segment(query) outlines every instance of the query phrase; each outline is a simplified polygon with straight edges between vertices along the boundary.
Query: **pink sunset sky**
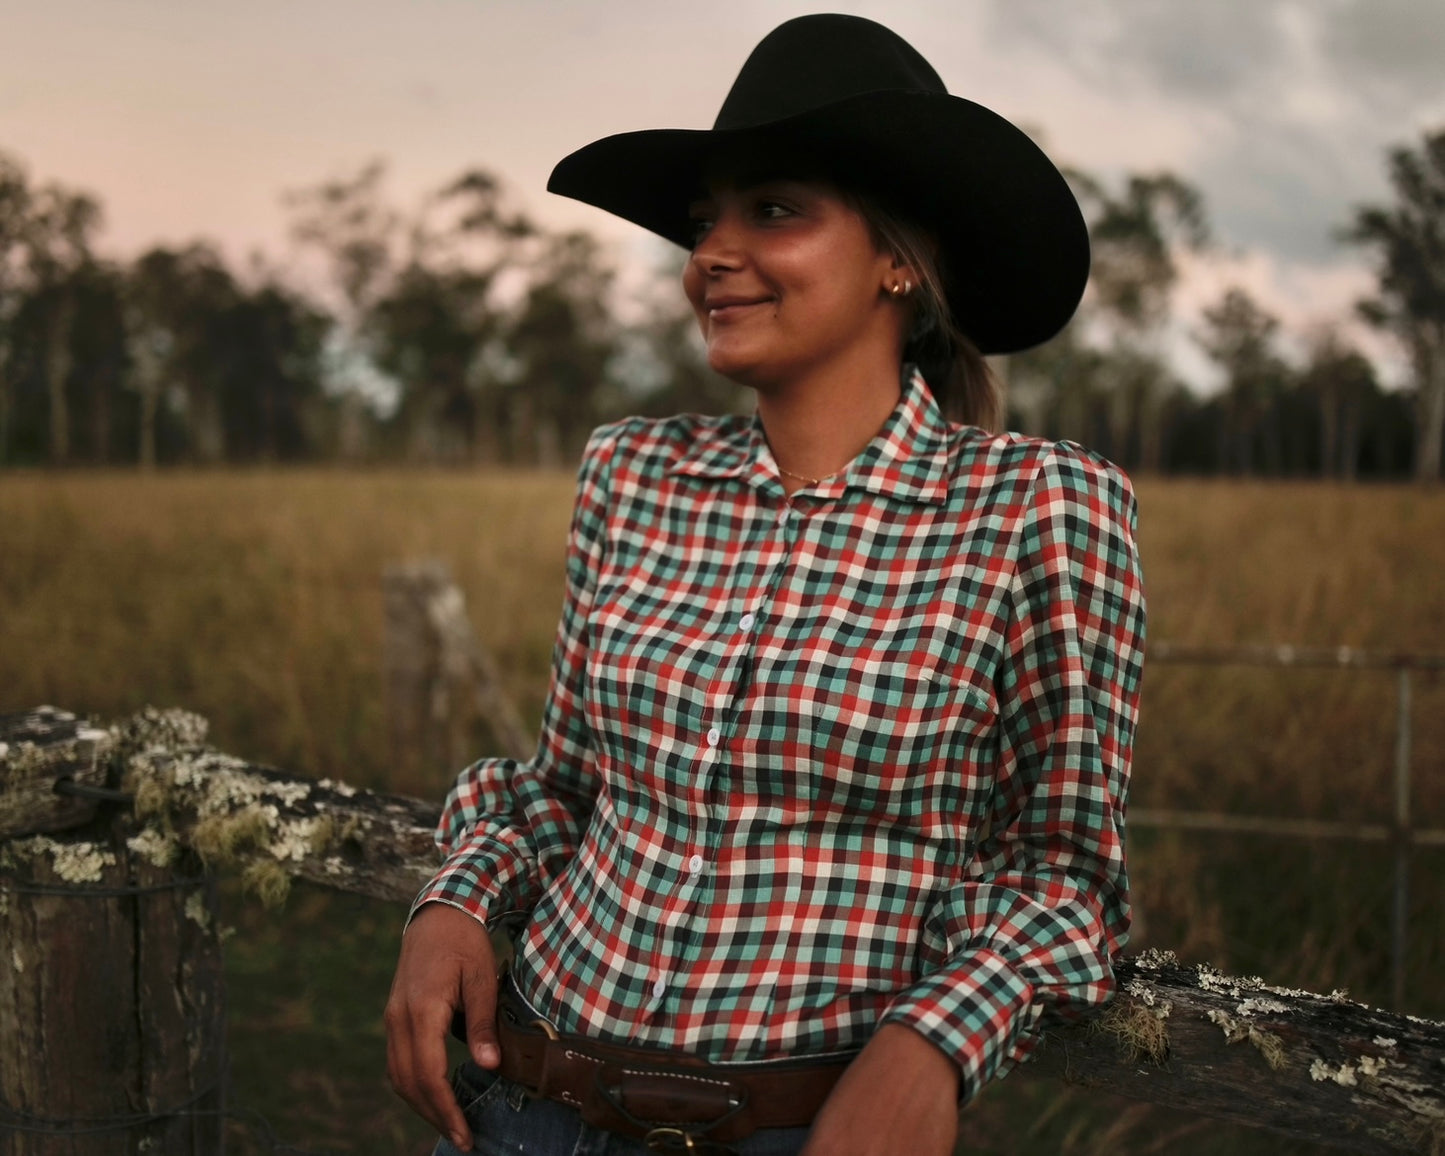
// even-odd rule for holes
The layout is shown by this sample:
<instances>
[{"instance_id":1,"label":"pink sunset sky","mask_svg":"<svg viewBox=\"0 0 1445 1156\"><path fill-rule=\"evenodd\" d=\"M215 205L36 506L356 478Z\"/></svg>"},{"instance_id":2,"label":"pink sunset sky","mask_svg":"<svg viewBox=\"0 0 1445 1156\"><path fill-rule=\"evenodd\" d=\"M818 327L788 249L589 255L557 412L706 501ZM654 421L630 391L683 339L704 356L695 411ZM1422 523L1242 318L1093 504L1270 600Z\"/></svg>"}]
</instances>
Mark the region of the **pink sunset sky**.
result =
<instances>
[{"instance_id":1,"label":"pink sunset sky","mask_svg":"<svg viewBox=\"0 0 1445 1156\"><path fill-rule=\"evenodd\" d=\"M658 261L662 244L596 210L545 194L546 175L559 157L595 137L642 127L707 127L750 48L777 22L811 10L847 11L887 22L929 57L952 92L984 103L1035 132L1055 159L1116 180L1126 173L1169 169L1202 189L1219 246L1209 258L1192 259L1180 295L1180 368L1207 389L1209 373L1186 339L1191 320L1229 284L1242 284L1283 318L1292 337L1341 318L1372 283L1366 256L1332 239L1357 203L1386 198L1383 152L1445 122L1445 5L1433 0L972 0L878 4L529 0L261 0L243 5L205 0L50 0L7 5L0 42L0 149L21 160L35 182L54 181L98 195L107 213L101 252L130 258L150 245L210 238L240 270L254 249L284 269L292 260L281 193L352 173L373 157L388 159L390 194L405 208L467 168L485 167L505 179L514 202L548 225L587 228L610 242L623 269L644 270ZM1389 343L1373 340L1370 348L1389 370Z\"/></svg>"}]
</instances>

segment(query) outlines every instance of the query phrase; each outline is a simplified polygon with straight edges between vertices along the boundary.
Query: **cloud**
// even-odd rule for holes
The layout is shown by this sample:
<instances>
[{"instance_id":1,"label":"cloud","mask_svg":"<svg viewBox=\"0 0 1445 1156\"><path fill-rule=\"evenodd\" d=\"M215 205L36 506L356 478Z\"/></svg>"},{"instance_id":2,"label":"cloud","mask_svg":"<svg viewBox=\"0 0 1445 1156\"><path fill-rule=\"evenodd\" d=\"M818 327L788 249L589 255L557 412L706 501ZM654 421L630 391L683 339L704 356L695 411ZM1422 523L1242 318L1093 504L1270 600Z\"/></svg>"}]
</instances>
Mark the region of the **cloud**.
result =
<instances>
[{"instance_id":1,"label":"cloud","mask_svg":"<svg viewBox=\"0 0 1445 1156\"><path fill-rule=\"evenodd\" d=\"M1339 258L1335 231L1348 220L1355 205L1385 197L1384 154L1388 145L1412 138L1433 109L1445 116L1445 5L1409 0L1223 0L1185 7L1148 0L1078 0L1066 5L993 0L989 12L991 29L1007 46L1049 56L1094 91L1124 108L1152 106L1152 120L1168 119L1193 147L1168 163L1201 188L1218 233L1234 244L1268 249L1282 259L1317 264ZM1118 146L1105 143L1098 155L1106 156Z\"/></svg>"},{"instance_id":2,"label":"cloud","mask_svg":"<svg viewBox=\"0 0 1445 1156\"><path fill-rule=\"evenodd\" d=\"M1398 387L1408 378L1408 369L1399 346L1388 336L1360 321L1353 306L1374 291L1374 279L1363 266L1340 260L1314 264L1289 261L1258 249L1245 252L1183 253L1180 258L1180 283L1174 295L1174 310L1166 340L1172 359L1188 382L1207 393L1220 387L1219 370L1201 354L1196 338L1202 327L1203 311L1216 305L1230 288L1244 289L1263 309L1281 321L1280 346L1287 359L1299 365L1307 358L1310 341L1324 330L1333 330L1376 362L1386 383Z\"/></svg>"},{"instance_id":3,"label":"cloud","mask_svg":"<svg viewBox=\"0 0 1445 1156\"><path fill-rule=\"evenodd\" d=\"M1062 63L1104 87L1133 89L1141 84L1191 99L1232 95L1268 76L1282 55L1286 40L1277 8L1260 0L1221 0L1187 7L1148 0L1076 0L1068 5L1025 3L997 0L989 10L993 29L1005 42L1042 44Z\"/></svg>"},{"instance_id":4,"label":"cloud","mask_svg":"<svg viewBox=\"0 0 1445 1156\"><path fill-rule=\"evenodd\" d=\"M1374 104L1408 104L1445 99L1445 6L1433 0L1350 0L1324 7L1322 44L1341 77L1368 86Z\"/></svg>"}]
</instances>

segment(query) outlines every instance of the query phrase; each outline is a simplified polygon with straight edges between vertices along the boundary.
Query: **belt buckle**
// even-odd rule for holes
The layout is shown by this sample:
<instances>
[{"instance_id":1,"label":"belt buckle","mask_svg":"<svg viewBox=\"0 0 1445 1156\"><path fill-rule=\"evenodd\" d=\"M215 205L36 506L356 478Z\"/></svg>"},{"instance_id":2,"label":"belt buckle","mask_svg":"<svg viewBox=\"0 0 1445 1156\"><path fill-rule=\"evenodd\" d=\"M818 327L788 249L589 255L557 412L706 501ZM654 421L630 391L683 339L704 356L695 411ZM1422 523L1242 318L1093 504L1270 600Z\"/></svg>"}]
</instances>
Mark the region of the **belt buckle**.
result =
<instances>
[{"instance_id":1,"label":"belt buckle","mask_svg":"<svg viewBox=\"0 0 1445 1156\"><path fill-rule=\"evenodd\" d=\"M731 1121L747 1107L748 1091L730 1083L666 1070L605 1067L598 1068L593 1083L594 1104L604 1106L634 1129L650 1152L692 1154L699 1156L736 1156L736 1147L708 1135ZM666 1084L681 1084L691 1093L704 1086L715 1102L704 1106L669 1103ZM618 1128L604 1116L588 1121L604 1128Z\"/></svg>"},{"instance_id":2,"label":"belt buckle","mask_svg":"<svg viewBox=\"0 0 1445 1156\"><path fill-rule=\"evenodd\" d=\"M736 1148L710 1139L705 1136L672 1126L659 1126L651 1129L643 1138L646 1146L650 1151L661 1153L697 1153L701 1156L736 1156Z\"/></svg>"}]
</instances>

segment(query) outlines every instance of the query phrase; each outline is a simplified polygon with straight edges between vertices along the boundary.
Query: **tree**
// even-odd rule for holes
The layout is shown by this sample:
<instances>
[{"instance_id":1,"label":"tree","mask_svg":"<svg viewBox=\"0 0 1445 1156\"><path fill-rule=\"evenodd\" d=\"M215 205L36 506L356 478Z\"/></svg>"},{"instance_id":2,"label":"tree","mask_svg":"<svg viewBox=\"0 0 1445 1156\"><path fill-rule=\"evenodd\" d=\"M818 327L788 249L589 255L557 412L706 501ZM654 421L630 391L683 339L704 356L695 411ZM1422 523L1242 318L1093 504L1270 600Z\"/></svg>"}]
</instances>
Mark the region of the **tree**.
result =
<instances>
[{"instance_id":1,"label":"tree","mask_svg":"<svg viewBox=\"0 0 1445 1156\"><path fill-rule=\"evenodd\" d=\"M292 237L325 253L341 298L338 309L340 345L389 375L398 391L396 416L412 455L428 460L486 456L496 429L500 387L488 369L500 323L500 307L492 297L502 276L520 267L523 251L539 234L526 217L507 208L500 180L482 170L470 170L429 195L409 218L387 205L381 191L385 166L377 160L350 179L332 182L286 197L297 214Z\"/></svg>"},{"instance_id":2,"label":"tree","mask_svg":"<svg viewBox=\"0 0 1445 1156\"><path fill-rule=\"evenodd\" d=\"M73 362L69 392L74 404L72 414L73 454L97 463L109 462L122 434L134 434L135 396L121 388L127 359L124 317L124 268L110 261L98 260L85 263L70 280L69 288L74 300L69 354Z\"/></svg>"},{"instance_id":3,"label":"tree","mask_svg":"<svg viewBox=\"0 0 1445 1156\"><path fill-rule=\"evenodd\" d=\"M227 457L231 460L257 460L267 462L302 458L313 446L322 391L324 337L331 323L330 317L279 285L269 283L244 291L215 318L210 342L216 369L221 423L225 432Z\"/></svg>"},{"instance_id":4,"label":"tree","mask_svg":"<svg viewBox=\"0 0 1445 1156\"><path fill-rule=\"evenodd\" d=\"M74 361L72 349L79 283L91 274L95 260L90 243L101 222L100 204L89 195L72 193L54 184L41 189L32 202L32 219L27 238L27 261L34 292L49 299L45 368L49 405L50 461L59 466L69 461L71 437L69 386Z\"/></svg>"},{"instance_id":5,"label":"tree","mask_svg":"<svg viewBox=\"0 0 1445 1156\"><path fill-rule=\"evenodd\" d=\"M1346 344L1335 330L1329 329L1316 335L1300 380L1301 390L1314 401L1319 415L1319 468L1322 476L1354 481L1358 470L1364 426L1370 404L1379 389L1374 367L1358 350Z\"/></svg>"},{"instance_id":6,"label":"tree","mask_svg":"<svg viewBox=\"0 0 1445 1156\"><path fill-rule=\"evenodd\" d=\"M574 232L551 238L536 268L535 277L507 331L507 346L516 368L511 380L513 439L541 465L555 465L580 448L606 398L609 385L609 367L619 348L620 336L608 303L615 272L603 259L599 244L589 234Z\"/></svg>"},{"instance_id":7,"label":"tree","mask_svg":"<svg viewBox=\"0 0 1445 1156\"><path fill-rule=\"evenodd\" d=\"M1225 373L1226 420L1222 428L1221 464L1247 474L1255 469L1257 444L1261 442L1269 472L1282 472L1284 454L1277 412L1279 400L1289 380L1289 369L1274 347L1280 322L1265 311L1242 289L1232 287L1216 305L1204 311L1205 328L1196 337L1202 349Z\"/></svg>"},{"instance_id":8,"label":"tree","mask_svg":"<svg viewBox=\"0 0 1445 1156\"><path fill-rule=\"evenodd\" d=\"M32 188L20 163L0 153L0 463L9 459L13 449L17 415L17 382L26 377L41 387L31 414L44 424L43 451L54 464L63 464L72 456L72 392L76 384L75 350L82 300L108 276L93 255L92 242L101 220L100 204L88 194L73 192L55 183Z\"/></svg>"},{"instance_id":9,"label":"tree","mask_svg":"<svg viewBox=\"0 0 1445 1156\"><path fill-rule=\"evenodd\" d=\"M20 306L23 247L29 232L31 196L26 173L17 161L0 152L0 464L9 461L14 402L13 380L14 366L14 317Z\"/></svg>"},{"instance_id":10,"label":"tree","mask_svg":"<svg viewBox=\"0 0 1445 1156\"><path fill-rule=\"evenodd\" d=\"M379 366L404 384L397 417L407 432L410 454L422 460L457 460L490 456L480 448L489 441L488 418L495 420L495 412L485 413L489 392L484 381L476 381L470 371L499 329L499 318L488 301L494 275L463 270L441 271L414 263L405 269L388 295L375 303L369 314L369 343Z\"/></svg>"},{"instance_id":11,"label":"tree","mask_svg":"<svg viewBox=\"0 0 1445 1156\"><path fill-rule=\"evenodd\" d=\"M1388 175L1396 199L1393 205L1360 207L1342 235L1346 241L1374 248L1378 264L1378 294L1360 305L1360 312L1369 322L1393 332L1408 351L1416 386L1416 477L1422 480L1439 481L1445 440L1445 128L1425 135L1418 148L1398 147L1389 152Z\"/></svg>"},{"instance_id":12,"label":"tree","mask_svg":"<svg viewBox=\"0 0 1445 1156\"><path fill-rule=\"evenodd\" d=\"M157 461L157 424L163 401L178 406L186 429L186 452L192 460L213 464L226 458L226 433L222 405L225 363L218 355L230 311L236 309L243 292L210 245L193 243L181 249L154 248L138 258L129 271L126 288L126 324L132 372L129 380L140 397L139 463L146 468Z\"/></svg>"},{"instance_id":13,"label":"tree","mask_svg":"<svg viewBox=\"0 0 1445 1156\"><path fill-rule=\"evenodd\" d=\"M1162 467L1164 399L1174 384L1160 343L1179 273L1177 254L1181 249L1200 250L1210 242L1201 193L1169 172L1129 176L1119 196L1112 195L1098 180L1075 170L1069 174L1089 221L1092 256L1089 297L1084 311L1086 320L1103 329L1113 369L1102 377L1108 389L1108 453L1126 461L1131 429L1137 433L1139 467L1155 473Z\"/></svg>"},{"instance_id":14,"label":"tree","mask_svg":"<svg viewBox=\"0 0 1445 1156\"><path fill-rule=\"evenodd\" d=\"M1070 439L1096 445L1100 417L1107 413L1109 396L1106 367L1108 358L1101 350L1083 341L1083 326L1077 319L1048 343L1008 358L1008 425L1049 437Z\"/></svg>"}]
</instances>

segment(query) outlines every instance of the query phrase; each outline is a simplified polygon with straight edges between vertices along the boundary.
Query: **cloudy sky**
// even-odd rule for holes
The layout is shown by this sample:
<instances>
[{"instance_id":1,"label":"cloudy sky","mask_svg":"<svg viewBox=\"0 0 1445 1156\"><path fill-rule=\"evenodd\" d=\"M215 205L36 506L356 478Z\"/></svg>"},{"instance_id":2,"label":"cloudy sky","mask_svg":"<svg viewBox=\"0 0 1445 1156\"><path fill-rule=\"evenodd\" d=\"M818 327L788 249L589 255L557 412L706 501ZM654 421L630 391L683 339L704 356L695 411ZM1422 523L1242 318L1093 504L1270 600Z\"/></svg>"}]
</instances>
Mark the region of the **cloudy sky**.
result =
<instances>
[{"instance_id":1,"label":"cloudy sky","mask_svg":"<svg viewBox=\"0 0 1445 1156\"><path fill-rule=\"evenodd\" d=\"M890 4L700 3L693 0L208 0L3 0L0 45L0 148L22 159L33 177L95 192L108 211L101 249L127 257L154 243L212 238L239 267L254 248L283 266L288 259L282 192L353 172L371 157L388 158L393 196L406 206L468 167L483 166L505 177L517 202L548 224L589 228L614 243L619 261L637 269L657 259L657 250L632 227L543 192L547 173L560 156L596 137L637 127L706 127L751 46L780 20L808 11L843 10L883 20L922 50L954 93L982 102L1036 132L1054 158L1117 180L1125 173L1170 169L1202 189L1221 250L1192 265L1180 298L1184 319L1233 283L1243 284L1281 315L1294 334L1345 315L1371 281L1364 254L1340 247L1331 237L1356 204L1386 197L1383 152L1445 122L1445 0L895 0Z\"/></svg>"}]
</instances>

